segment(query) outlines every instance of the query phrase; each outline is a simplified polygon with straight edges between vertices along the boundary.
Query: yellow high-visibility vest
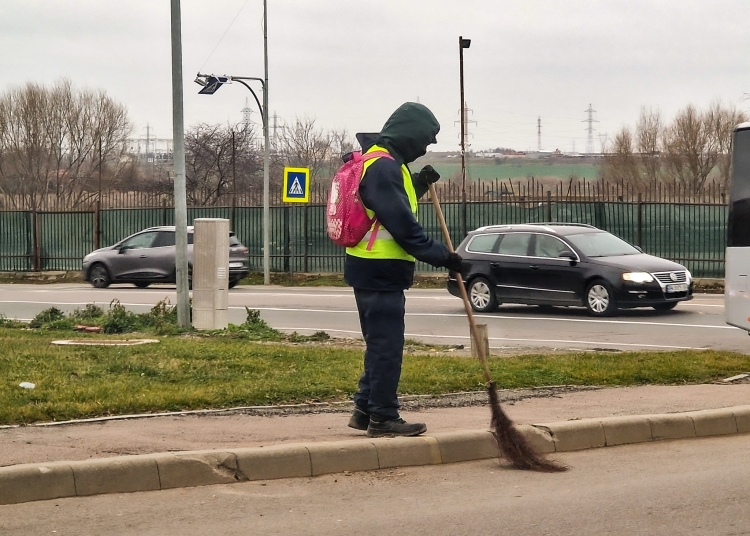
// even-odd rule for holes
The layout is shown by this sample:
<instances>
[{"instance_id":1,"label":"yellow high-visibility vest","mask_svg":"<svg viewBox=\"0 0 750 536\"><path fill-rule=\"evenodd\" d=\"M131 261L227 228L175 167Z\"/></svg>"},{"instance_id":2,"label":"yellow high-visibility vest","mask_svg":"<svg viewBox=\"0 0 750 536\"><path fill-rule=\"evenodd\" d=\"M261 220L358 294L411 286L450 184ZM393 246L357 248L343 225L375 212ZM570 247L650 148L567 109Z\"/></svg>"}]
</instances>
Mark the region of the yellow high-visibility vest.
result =
<instances>
[{"instance_id":1,"label":"yellow high-visibility vest","mask_svg":"<svg viewBox=\"0 0 750 536\"><path fill-rule=\"evenodd\" d=\"M364 238L355 246L346 248L346 253L360 258L379 259L395 259L415 262L415 258L407 253L401 246L397 244L390 233L376 220ZM410 208L416 219L418 206L417 197L408 168L403 164L401 168L404 186L409 202ZM388 152L386 148L374 144L365 154L376 151ZM379 158L374 158L365 162L363 168L363 177L367 169ZM374 212L366 207L367 214L371 218L375 216Z\"/></svg>"}]
</instances>

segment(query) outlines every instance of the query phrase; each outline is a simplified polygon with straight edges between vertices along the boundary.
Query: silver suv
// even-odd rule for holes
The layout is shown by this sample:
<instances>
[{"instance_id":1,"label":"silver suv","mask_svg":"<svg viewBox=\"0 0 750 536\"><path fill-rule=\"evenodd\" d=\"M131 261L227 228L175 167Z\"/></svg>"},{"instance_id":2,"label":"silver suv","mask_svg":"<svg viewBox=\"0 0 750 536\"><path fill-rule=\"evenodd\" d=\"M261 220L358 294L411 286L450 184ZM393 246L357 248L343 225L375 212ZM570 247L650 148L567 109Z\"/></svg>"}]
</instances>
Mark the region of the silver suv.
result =
<instances>
[{"instance_id":1,"label":"silver suv","mask_svg":"<svg viewBox=\"0 0 750 536\"><path fill-rule=\"evenodd\" d=\"M176 279L176 259L175 226L161 226L146 229L130 236L111 246L98 249L85 256L82 265L83 278L97 288L106 288L112 283L131 283L140 288L146 288L152 283L174 283ZM233 287L249 273L248 262L248 250L236 237L234 233L230 231L229 244L229 288ZM189 225L187 254L190 274L192 274L194 228Z\"/></svg>"}]
</instances>

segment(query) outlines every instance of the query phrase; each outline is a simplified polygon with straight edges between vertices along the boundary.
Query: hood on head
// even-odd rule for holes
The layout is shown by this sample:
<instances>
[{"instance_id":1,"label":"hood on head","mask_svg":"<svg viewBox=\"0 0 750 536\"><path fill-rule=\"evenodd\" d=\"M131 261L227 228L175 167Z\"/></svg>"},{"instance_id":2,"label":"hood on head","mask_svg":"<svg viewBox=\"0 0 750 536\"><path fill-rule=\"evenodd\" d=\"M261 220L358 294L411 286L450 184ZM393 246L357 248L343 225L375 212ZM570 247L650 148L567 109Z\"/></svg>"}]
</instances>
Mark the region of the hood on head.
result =
<instances>
[{"instance_id":1,"label":"hood on head","mask_svg":"<svg viewBox=\"0 0 750 536\"><path fill-rule=\"evenodd\" d=\"M440 125L432 112L425 106L419 103L407 102L399 107L387 120L380 133L380 138L403 159L403 163L409 163L426 154L426 150L429 144L436 143L436 137L440 129Z\"/></svg>"}]
</instances>

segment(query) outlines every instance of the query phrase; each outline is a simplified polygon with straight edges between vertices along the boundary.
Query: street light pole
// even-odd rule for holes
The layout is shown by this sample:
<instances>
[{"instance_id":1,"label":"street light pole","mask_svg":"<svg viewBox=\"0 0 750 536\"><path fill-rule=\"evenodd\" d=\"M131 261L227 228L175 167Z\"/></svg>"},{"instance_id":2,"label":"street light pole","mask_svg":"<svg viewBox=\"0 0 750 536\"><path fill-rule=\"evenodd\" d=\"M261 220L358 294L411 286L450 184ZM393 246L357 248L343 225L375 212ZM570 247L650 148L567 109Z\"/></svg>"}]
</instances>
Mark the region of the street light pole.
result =
<instances>
[{"instance_id":1,"label":"street light pole","mask_svg":"<svg viewBox=\"0 0 750 536\"><path fill-rule=\"evenodd\" d=\"M466 186L465 151L465 109L464 86L463 57L463 52L464 48L469 48L471 43L471 39L465 39L459 35L460 78L460 96L461 102L460 113L461 157L461 188L462 192L461 215L461 234L463 238L467 235Z\"/></svg>"},{"instance_id":2,"label":"street light pole","mask_svg":"<svg viewBox=\"0 0 750 536\"><path fill-rule=\"evenodd\" d=\"M222 76L207 75L198 73L195 82L202 86L201 94L213 94L224 84L231 81L237 81L247 88L253 96L261 112L264 136L264 165L263 188L263 259L264 285L270 285L270 205L269 199L270 181L270 154L268 96L268 61L267 38L267 0L264 0L264 67L265 71L264 78L235 76L226 75ZM255 92L244 80L260 81L263 91L263 102L262 106Z\"/></svg>"},{"instance_id":3,"label":"street light pole","mask_svg":"<svg viewBox=\"0 0 750 536\"><path fill-rule=\"evenodd\" d=\"M267 35L267 0L264 0L264 68L263 105L264 143L265 147L264 156L263 203L263 245L264 285L270 285L270 210L269 206L270 172L269 168L270 156L268 104L268 49L267 44L268 40Z\"/></svg>"},{"instance_id":4,"label":"street light pole","mask_svg":"<svg viewBox=\"0 0 750 536\"><path fill-rule=\"evenodd\" d=\"M214 94L223 84L233 81L238 82L250 91L260 109L262 118L264 135L264 168L263 191L263 252L264 284L270 285L270 256L269 252L270 234L269 229L270 225L269 210L269 177L270 155L268 114L268 104L267 77L265 80L257 77L247 77L227 75L217 76L198 73L195 82L202 86L201 94ZM255 92L244 80L251 80L260 82L263 90L263 104L262 106Z\"/></svg>"}]
</instances>

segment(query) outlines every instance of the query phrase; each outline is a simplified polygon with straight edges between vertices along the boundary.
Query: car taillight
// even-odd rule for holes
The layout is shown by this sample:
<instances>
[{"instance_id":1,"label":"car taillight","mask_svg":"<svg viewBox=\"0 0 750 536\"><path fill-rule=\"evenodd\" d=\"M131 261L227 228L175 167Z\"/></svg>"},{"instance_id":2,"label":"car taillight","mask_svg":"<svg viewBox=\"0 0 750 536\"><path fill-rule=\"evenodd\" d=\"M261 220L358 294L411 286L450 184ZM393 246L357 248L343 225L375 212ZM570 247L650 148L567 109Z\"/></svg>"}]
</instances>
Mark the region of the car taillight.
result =
<instances>
[{"instance_id":1,"label":"car taillight","mask_svg":"<svg viewBox=\"0 0 750 536\"><path fill-rule=\"evenodd\" d=\"M240 248L240 250L243 254L247 254L249 253L249 249L247 247L244 247Z\"/></svg>"}]
</instances>

